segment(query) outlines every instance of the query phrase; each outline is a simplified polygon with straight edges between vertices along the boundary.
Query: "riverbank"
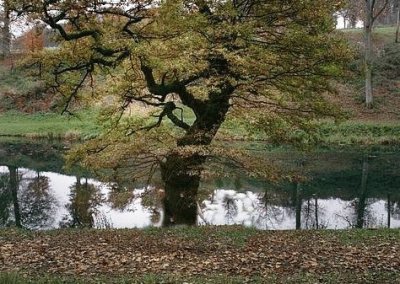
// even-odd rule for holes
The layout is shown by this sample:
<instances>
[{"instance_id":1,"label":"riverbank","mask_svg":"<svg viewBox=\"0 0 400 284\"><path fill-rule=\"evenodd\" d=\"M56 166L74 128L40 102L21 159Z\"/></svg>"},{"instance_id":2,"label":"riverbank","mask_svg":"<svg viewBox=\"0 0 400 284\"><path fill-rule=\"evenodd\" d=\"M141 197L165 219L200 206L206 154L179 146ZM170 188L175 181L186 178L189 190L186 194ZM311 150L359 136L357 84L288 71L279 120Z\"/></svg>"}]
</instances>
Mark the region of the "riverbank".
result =
<instances>
[{"instance_id":1,"label":"riverbank","mask_svg":"<svg viewBox=\"0 0 400 284\"><path fill-rule=\"evenodd\" d=\"M99 131L96 121L96 115L95 111L87 111L83 110L74 114L74 116L62 115L55 113L42 113L28 114L19 112L11 111L0 114L0 136L10 137L37 138L72 140L88 139L89 138L98 135Z\"/></svg>"},{"instance_id":2,"label":"riverbank","mask_svg":"<svg viewBox=\"0 0 400 284\"><path fill-rule=\"evenodd\" d=\"M97 113L94 109L76 112L75 116L68 116L55 113L45 113L27 114L16 112L8 112L0 114L0 136L6 137L37 138L69 140L85 140L94 137L100 133L99 126L96 120ZM400 122L395 120L379 121L348 120L338 124L331 122L322 122L319 131L320 140L319 145L328 146L400 146ZM268 141L268 136L260 131L249 132L241 123L233 121L227 121L220 130L217 136L217 140L234 141Z\"/></svg>"},{"instance_id":3,"label":"riverbank","mask_svg":"<svg viewBox=\"0 0 400 284\"><path fill-rule=\"evenodd\" d=\"M223 227L182 227L167 229L123 230L63 230L32 232L9 229L0 230L0 283L246 283L400 283L400 260L397 255L400 250L400 229L325 231L263 231L235 226ZM27 282L31 280L43 282Z\"/></svg>"}]
</instances>

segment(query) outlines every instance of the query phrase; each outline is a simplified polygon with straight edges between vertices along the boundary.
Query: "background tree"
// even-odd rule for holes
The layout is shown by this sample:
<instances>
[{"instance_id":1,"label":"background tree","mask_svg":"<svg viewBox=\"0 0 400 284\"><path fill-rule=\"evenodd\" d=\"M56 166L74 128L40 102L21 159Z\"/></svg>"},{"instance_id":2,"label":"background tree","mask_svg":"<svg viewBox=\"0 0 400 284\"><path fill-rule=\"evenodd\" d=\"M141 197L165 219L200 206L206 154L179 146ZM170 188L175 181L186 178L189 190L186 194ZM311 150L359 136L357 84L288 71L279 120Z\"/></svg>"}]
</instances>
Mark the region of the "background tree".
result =
<instances>
[{"instance_id":1,"label":"background tree","mask_svg":"<svg viewBox=\"0 0 400 284\"><path fill-rule=\"evenodd\" d=\"M9 56L11 51L11 36L10 23L11 13L10 4L8 0L3 0L1 5L0 3L1 11L0 9L1 25L1 34L0 36L1 42L0 46L1 50L1 58L5 58Z\"/></svg>"},{"instance_id":2,"label":"background tree","mask_svg":"<svg viewBox=\"0 0 400 284\"><path fill-rule=\"evenodd\" d=\"M388 0L374 1L376 0L365 0L366 6L364 25L365 33L365 56L364 60L365 82L365 102L367 108L371 108L373 104L372 74L373 49L372 40L372 32L374 24L377 19L385 10L388 4Z\"/></svg>"},{"instance_id":3,"label":"background tree","mask_svg":"<svg viewBox=\"0 0 400 284\"><path fill-rule=\"evenodd\" d=\"M357 22L359 21L363 21L364 5L363 1L359 0L347 0L345 5L343 9L341 10L339 14L343 17L344 23L344 28L356 28Z\"/></svg>"},{"instance_id":4,"label":"background tree","mask_svg":"<svg viewBox=\"0 0 400 284\"><path fill-rule=\"evenodd\" d=\"M397 8L396 25L396 30L395 43L399 43L400 27L400 1L398 0L397 3Z\"/></svg>"},{"instance_id":5,"label":"background tree","mask_svg":"<svg viewBox=\"0 0 400 284\"><path fill-rule=\"evenodd\" d=\"M72 102L84 98L84 92L90 85L102 104L105 97L113 97L115 104L109 107L104 120L109 130L100 138L88 142L71 156L71 162L83 157L83 162L101 169L130 168L135 176L151 172L159 165L165 186L165 205L171 200L193 210L197 208L191 200L196 195L204 165L212 159L220 161L223 155L231 162L248 168L255 174L270 174L267 168L256 168L254 161L247 163L235 149L219 148L211 143L227 116L243 118L252 127L264 129L273 141L313 140L313 120L322 117L336 117L337 111L327 103L322 93L333 92L329 78L343 74L342 67L351 54L345 44L334 33L333 13L340 9L339 1L318 0L308 1L287 0L283 1L236 0L222 1L183 0L155 1L136 0L106 3L87 1L16 2L20 14L27 13L58 31L63 43L57 50L42 52L42 68L48 71L47 79L51 88L65 97L63 112L68 112ZM137 101L148 106L146 115L130 115L131 105ZM170 212L171 221L175 212Z\"/></svg>"}]
</instances>

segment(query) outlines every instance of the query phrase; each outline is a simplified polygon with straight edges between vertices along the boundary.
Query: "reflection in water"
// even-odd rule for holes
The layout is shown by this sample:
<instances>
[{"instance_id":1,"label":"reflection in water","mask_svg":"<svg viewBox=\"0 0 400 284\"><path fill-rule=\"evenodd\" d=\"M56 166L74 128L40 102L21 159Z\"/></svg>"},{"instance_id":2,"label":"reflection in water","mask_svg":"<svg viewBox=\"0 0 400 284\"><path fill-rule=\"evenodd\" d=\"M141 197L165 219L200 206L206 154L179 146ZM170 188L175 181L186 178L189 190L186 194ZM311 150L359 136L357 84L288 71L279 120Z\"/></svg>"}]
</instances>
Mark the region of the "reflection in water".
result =
<instances>
[{"instance_id":1,"label":"reflection in water","mask_svg":"<svg viewBox=\"0 0 400 284\"><path fill-rule=\"evenodd\" d=\"M13 225L29 229L33 229L50 228L54 221L53 217L57 206L57 201L52 194L49 183L49 179L38 172L33 172L29 173L23 170L22 171L12 166L8 166L6 171L0 171L0 223L4 226L9 226Z\"/></svg>"},{"instance_id":2,"label":"reflection in water","mask_svg":"<svg viewBox=\"0 0 400 284\"><path fill-rule=\"evenodd\" d=\"M178 171L171 172L170 168L164 168L159 179L167 180L167 187L135 185L131 183L103 183L90 178L83 172L68 175L62 172L60 166L57 174L50 171L58 161L53 159L47 169L44 161L37 167L37 162L19 165L18 161L26 159L1 159L0 168L0 226L19 226L31 229L44 229L62 227L84 227L107 228L166 226L178 224L208 224L212 225L239 224L265 229L308 229L366 227L400 227L400 169L397 162L400 155L375 155L374 158L357 154L321 153L307 158L301 157L304 161L300 164L292 157L296 154L281 154L278 160L299 178L292 178L291 181L274 184L248 177L235 173L234 178L222 178L203 180L197 174L188 176ZM159 180L153 184L161 184Z\"/></svg>"},{"instance_id":3,"label":"reflection in water","mask_svg":"<svg viewBox=\"0 0 400 284\"><path fill-rule=\"evenodd\" d=\"M83 228L85 227L90 228L94 227L95 217L97 215L97 221L100 222L102 221L104 227L108 227L111 226L107 223L107 219L101 219L101 215L97 212L97 208L103 201L102 196L98 188L94 184L90 184L86 178L82 184L80 177L76 177L76 182L69 187L70 191L70 203L65 206L68 210L69 214L64 217L60 224L61 227L76 227Z\"/></svg>"},{"instance_id":4,"label":"reflection in water","mask_svg":"<svg viewBox=\"0 0 400 284\"><path fill-rule=\"evenodd\" d=\"M307 229L322 229L327 227L328 225L325 220L325 216L326 216L324 208L319 204L319 200L317 196L315 194L312 198L308 198L305 202L305 205L303 205L302 213L304 216L304 221L302 227L302 228Z\"/></svg>"},{"instance_id":5,"label":"reflection in water","mask_svg":"<svg viewBox=\"0 0 400 284\"><path fill-rule=\"evenodd\" d=\"M183 157L178 154L172 154L167 157L165 162L161 164L161 174L163 182L164 182L165 194L162 200L164 212L163 226L182 225L196 225L198 212L197 211L197 197L200 184L201 168L205 161L205 157L198 155L190 155L187 157Z\"/></svg>"}]
</instances>

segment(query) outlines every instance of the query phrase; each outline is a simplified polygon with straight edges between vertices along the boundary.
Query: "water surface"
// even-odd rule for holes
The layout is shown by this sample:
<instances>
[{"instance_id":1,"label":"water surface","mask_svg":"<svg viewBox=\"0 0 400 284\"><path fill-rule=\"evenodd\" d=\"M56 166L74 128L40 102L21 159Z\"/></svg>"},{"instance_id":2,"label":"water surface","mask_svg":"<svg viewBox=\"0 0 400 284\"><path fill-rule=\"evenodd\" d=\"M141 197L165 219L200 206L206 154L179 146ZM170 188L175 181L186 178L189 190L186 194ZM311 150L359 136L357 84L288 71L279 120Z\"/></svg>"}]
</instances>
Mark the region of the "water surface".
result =
<instances>
[{"instance_id":1,"label":"water surface","mask_svg":"<svg viewBox=\"0 0 400 284\"><path fill-rule=\"evenodd\" d=\"M197 224L202 225L207 224L214 225L237 224L265 229L306 229L321 228L338 229L360 227L387 227L396 228L400 226L400 154L395 152L376 152L370 153L351 151L323 151L306 154L294 151L272 152L258 149L255 156L261 155L277 162L283 169L291 172L296 171L301 178L279 183L273 183L239 174L229 177L210 177L203 179L197 197ZM42 142L4 141L0 143L0 227L16 225L35 230L68 227L121 228L142 228L150 226L161 226L164 215L162 182L156 179L149 185L128 183L101 182L88 172L82 169L64 170L62 156L65 146L55 143Z\"/></svg>"}]
</instances>

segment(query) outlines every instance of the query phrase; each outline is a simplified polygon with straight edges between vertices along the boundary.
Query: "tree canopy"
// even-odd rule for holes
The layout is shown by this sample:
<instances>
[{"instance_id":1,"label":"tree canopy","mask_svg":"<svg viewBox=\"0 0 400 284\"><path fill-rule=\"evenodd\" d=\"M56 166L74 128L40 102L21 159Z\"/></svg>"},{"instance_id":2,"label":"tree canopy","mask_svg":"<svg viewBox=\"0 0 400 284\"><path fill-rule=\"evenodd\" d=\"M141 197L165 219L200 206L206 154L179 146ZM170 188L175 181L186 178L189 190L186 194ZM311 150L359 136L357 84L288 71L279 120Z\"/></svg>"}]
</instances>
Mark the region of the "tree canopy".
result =
<instances>
[{"instance_id":1,"label":"tree canopy","mask_svg":"<svg viewBox=\"0 0 400 284\"><path fill-rule=\"evenodd\" d=\"M294 137L307 140L313 137L313 122L320 117L336 117L339 112L326 101L324 94L334 92L330 80L342 74L350 53L345 43L335 33L334 13L341 8L341 1L317 0L226 0L141 0L119 1L79 0L38 0L34 1L14 0L12 6L20 15L27 14L33 19L39 19L59 33L60 44L58 48L39 52L32 56L32 61L40 66L41 74L51 88L64 97L64 112L68 112L72 102L86 97L108 107L103 120L108 128L102 136L76 151L77 156L84 154L86 162L109 168L129 165L140 171L141 167L152 168L155 164L166 163L173 153L189 156L202 154L217 155L223 151L209 148L218 130L228 116L241 119L251 126L265 130L273 141L288 141ZM145 113L130 113L135 102L149 107ZM140 159L140 165L130 160L134 157ZM230 148L224 153L230 155Z\"/></svg>"}]
</instances>

